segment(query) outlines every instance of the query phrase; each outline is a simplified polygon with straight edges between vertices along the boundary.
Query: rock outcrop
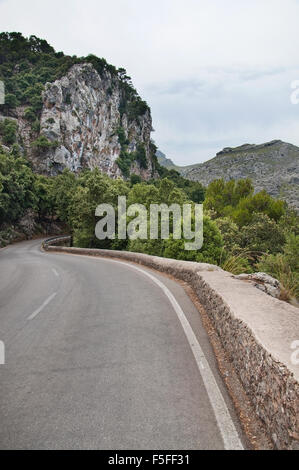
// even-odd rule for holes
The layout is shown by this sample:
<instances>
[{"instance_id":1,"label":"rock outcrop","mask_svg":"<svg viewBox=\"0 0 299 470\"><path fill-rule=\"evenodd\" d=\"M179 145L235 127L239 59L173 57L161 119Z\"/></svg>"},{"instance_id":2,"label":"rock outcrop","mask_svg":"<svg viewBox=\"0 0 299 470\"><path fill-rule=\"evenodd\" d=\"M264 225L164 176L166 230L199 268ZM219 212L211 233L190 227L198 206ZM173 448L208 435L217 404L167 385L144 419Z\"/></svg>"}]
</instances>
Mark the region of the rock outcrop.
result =
<instances>
[{"instance_id":1,"label":"rock outcrop","mask_svg":"<svg viewBox=\"0 0 299 470\"><path fill-rule=\"evenodd\" d=\"M265 273L254 273L252 274L244 274L233 276L236 279L247 281L251 282L255 287L269 295L275 298L280 299L281 293L281 286L279 281L271 276Z\"/></svg>"}]
</instances>

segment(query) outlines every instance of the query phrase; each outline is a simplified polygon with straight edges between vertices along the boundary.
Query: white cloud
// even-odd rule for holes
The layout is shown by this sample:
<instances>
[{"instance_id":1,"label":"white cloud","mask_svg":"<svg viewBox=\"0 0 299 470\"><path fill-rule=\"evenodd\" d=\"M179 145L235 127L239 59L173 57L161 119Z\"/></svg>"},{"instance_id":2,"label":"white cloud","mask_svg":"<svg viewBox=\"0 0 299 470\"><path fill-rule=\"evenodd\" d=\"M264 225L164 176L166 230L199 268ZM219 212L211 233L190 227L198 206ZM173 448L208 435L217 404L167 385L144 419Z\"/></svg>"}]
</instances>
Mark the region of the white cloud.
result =
<instances>
[{"instance_id":1,"label":"white cloud","mask_svg":"<svg viewBox=\"0 0 299 470\"><path fill-rule=\"evenodd\" d=\"M26 35L34 34L45 38L57 49L70 54L85 55L91 52L105 58L116 66L123 66L127 69L140 93L149 103L152 109L156 133L155 138L162 150L179 163L187 164L213 157L214 152L227 145L237 145L246 142L262 142L272 138L280 138L299 145L299 106L290 105L290 82L299 78L299 37L298 32L299 2L295 0L177 0L112 0L62 0L1 0L0 5L0 30L5 31L17 30Z\"/></svg>"}]
</instances>

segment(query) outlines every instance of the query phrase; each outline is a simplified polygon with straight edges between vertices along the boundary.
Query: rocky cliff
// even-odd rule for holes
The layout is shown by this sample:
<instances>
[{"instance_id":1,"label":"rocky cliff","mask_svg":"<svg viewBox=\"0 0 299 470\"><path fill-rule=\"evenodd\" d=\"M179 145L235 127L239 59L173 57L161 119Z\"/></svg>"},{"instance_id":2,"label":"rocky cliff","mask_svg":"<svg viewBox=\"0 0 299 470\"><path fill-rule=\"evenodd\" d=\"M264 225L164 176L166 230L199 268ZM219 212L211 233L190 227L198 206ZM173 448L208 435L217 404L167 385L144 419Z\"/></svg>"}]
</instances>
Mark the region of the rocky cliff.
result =
<instances>
[{"instance_id":1,"label":"rocky cliff","mask_svg":"<svg viewBox=\"0 0 299 470\"><path fill-rule=\"evenodd\" d=\"M28 39L24 38L18 33L1 33L0 38L0 79L4 79L7 93L5 105L0 106L0 122L7 118L17 123L17 138L8 140L18 143L33 165L37 172L54 175L66 168L76 172L84 168L98 168L112 177L129 177L132 173L140 175L144 179L148 179L155 174L155 147L151 141L152 121L149 107L138 95L124 69L117 69L103 60L91 55L85 58L69 57L57 52L44 41L33 36ZM3 139L0 131L0 143L8 145Z\"/></svg>"},{"instance_id":2,"label":"rocky cliff","mask_svg":"<svg viewBox=\"0 0 299 470\"><path fill-rule=\"evenodd\" d=\"M121 176L122 172L117 162L121 156L122 142L119 133L123 132L127 147L127 153L133 157L139 144L143 146L146 158L143 165L136 158L132 158L130 171L146 178L150 177L152 173L152 162L150 154L150 137L152 129L152 122L149 109L142 115L131 120L125 112L122 116L119 109L122 98L121 88L116 84L112 87L112 79L108 71L102 78L91 64L73 65L66 76L51 84L47 84L43 96L44 103L41 118L41 129L40 133L50 141L58 145L35 158L36 165L43 171L59 171L66 167L73 171L77 171L83 167L92 168L97 167L111 176Z\"/></svg>"},{"instance_id":3,"label":"rocky cliff","mask_svg":"<svg viewBox=\"0 0 299 470\"><path fill-rule=\"evenodd\" d=\"M285 200L299 211L299 147L277 140L271 142L259 145L252 145L248 144L235 148L226 148L217 154L216 157L207 162L189 167L175 167L183 176L191 180L200 181L203 185L207 185L212 181L216 179L223 178L227 181L231 179L242 179L248 177L252 179L256 192L265 189L271 196L281 198Z\"/></svg>"}]
</instances>

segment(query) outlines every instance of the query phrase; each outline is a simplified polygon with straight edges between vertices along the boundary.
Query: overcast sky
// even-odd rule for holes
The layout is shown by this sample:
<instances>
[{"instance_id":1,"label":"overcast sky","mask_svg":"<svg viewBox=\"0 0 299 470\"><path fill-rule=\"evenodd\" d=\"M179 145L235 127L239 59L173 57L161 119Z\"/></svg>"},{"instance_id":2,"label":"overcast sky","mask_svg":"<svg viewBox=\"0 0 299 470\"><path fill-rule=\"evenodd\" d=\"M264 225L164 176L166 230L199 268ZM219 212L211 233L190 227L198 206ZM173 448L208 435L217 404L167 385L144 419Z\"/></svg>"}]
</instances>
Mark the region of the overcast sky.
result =
<instances>
[{"instance_id":1,"label":"overcast sky","mask_svg":"<svg viewBox=\"0 0 299 470\"><path fill-rule=\"evenodd\" d=\"M0 0L0 31L21 31L25 36L33 34L45 39L58 50L79 56L94 53L116 66L126 68L142 98L151 106L155 131L153 137L160 149L178 164L184 165L208 160L224 147L280 139L299 145L299 105L291 104L291 82L299 79L299 35L298 30L299 0Z\"/></svg>"}]
</instances>

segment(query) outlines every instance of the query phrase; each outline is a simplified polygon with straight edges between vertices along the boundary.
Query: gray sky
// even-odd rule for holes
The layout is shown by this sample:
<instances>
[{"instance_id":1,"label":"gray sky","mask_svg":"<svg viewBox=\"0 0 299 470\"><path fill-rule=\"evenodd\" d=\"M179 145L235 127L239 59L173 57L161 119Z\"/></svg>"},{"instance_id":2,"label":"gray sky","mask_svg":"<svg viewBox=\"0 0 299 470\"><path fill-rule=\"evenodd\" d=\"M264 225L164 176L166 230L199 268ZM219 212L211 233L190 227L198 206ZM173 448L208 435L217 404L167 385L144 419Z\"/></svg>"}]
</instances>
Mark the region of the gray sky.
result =
<instances>
[{"instance_id":1,"label":"gray sky","mask_svg":"<svg viewBox=\"0 0 299 470\"><path fill-rule=\"evenodd\" d=\"M299 37L298 30L299 0L99 0L0 0L0 31L21 31L25 36L33 34L46 39L55 48L69 54L84 55L94 53L116 66L126 68L142 98L146 99L152 110L153 124L156 131L153 136L160 149L178 164L189 164L208 160L224 147L280 139L299 145L299 105L290 104L291 82L299 79Z\"/></svg>"}]
</instances>

